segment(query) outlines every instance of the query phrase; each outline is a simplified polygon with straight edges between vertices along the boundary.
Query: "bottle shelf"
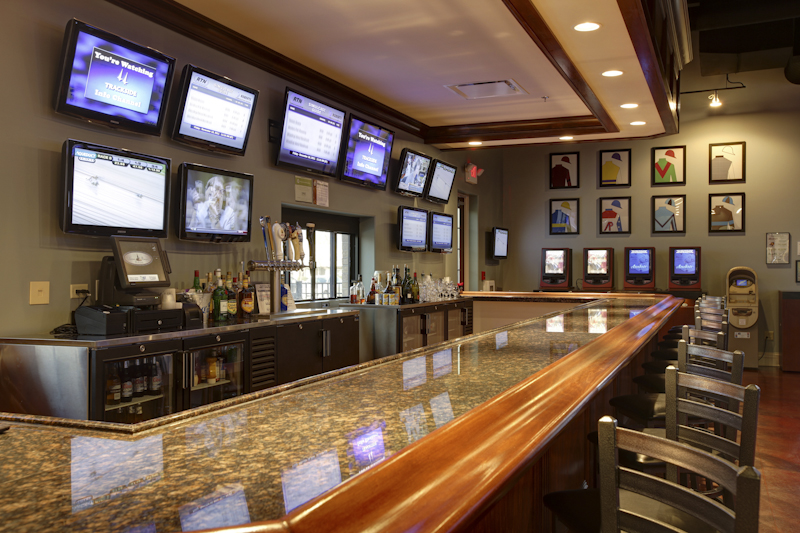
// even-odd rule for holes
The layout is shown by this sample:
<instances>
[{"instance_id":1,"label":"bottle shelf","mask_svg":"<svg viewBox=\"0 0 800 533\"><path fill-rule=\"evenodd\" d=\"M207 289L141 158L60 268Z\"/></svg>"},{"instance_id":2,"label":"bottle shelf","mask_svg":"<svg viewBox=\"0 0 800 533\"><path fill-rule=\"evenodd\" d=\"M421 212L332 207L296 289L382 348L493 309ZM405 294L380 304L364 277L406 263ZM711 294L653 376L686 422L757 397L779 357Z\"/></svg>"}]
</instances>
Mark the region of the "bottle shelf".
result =
<instances>
[{"instance_id":1,"label":"bottle shelf","mask_svg":"<svg viewBox=\"0 0 800 533\"><path fill-rule=\"evenodd\" d=\"M122 401L118 404L110 405L105 403L105 411L112 411L118 409L122 407L126 407L144 403L151 401L156 400L163 398L163 394L158 394L160 395L150 396L146 395L141 397L135 397L129 402L124 402Z\"/></svg>"},{"instance_id":2,"label":"bottle shelf","mask_svg":"<svg viewBox=\"0 0 800 533\"><path fill-rule=\"evenodd\" d=\"M193 391L211 388L226 384L231 383L231 380L222 379L217 381L214 383L201 383L197 385L193 385L191 389Z\"/></svg>"}]
</instances>

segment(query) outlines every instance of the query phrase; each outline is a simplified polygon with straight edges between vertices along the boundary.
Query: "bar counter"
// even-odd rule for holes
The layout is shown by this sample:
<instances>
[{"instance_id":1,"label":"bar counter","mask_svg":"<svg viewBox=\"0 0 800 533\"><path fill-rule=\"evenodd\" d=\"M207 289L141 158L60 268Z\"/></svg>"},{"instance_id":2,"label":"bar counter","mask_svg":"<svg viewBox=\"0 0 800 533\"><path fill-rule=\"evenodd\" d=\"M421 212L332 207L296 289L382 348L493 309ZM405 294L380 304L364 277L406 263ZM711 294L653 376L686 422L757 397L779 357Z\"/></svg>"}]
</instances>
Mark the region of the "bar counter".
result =
<instances>
[{"instance_id":1,"label":"bar counter","mask_svg":"<svg viewBox=\"0 0 800 533\"><path fill-rule=\"evenodd\" d=\"M96 429L12 422L9 431L0 434L0 531L184 531L260 522L266 523L247 531L418 531L474 529L519 480L530 475L531 465L570 422L650 341L683 301L671 297L597 295L577 308L361 365L320 378L311 378L278 390L250 395L251 401L202 409L192 417L131 435Z\"/></svg>"}]
</instances>

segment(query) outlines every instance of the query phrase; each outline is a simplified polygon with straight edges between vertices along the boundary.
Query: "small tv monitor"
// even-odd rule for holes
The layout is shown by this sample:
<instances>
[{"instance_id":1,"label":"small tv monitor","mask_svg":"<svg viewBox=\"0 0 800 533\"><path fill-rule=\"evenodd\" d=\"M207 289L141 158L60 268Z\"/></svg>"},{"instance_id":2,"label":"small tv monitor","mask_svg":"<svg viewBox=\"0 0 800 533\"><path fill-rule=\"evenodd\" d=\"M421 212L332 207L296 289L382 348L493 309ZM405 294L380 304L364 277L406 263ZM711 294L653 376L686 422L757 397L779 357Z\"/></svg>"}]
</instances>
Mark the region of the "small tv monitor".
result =
<instances>
[{"instance_id":1,"label":"small tv monitor","mask_svg":"<svg viewBox=\"0 0 800 533\"><path fill-rule=\"evenodd\" d=\"M567 265L566 264L566 249L543 249L544 268L543 271L545 275L554 276L563 276L566 272Z\"/></svg>"},{"instance_id":2,"label":"small tv monitor","mask_svg":"<svg viewBox=\"0 0 800 533\"><path fill-rule=\"evenodd\" d=\"M150 135L159 136L163 125L168 95L174 71L175 59L155 50L132 42L73 18L67 24L63 43L55 106L56 112L100 124Z\"/></svg>"},{"instance_id":3,"label":"small tv monitor","mask_svg":"<svg viewBox=\"0 0 800 533\"><path fill-rule=\"evenodd\" d=\"M159 239L147 237L129 237L116 235L111 237L112 247L121 289L168 287L170 283L168 274L170 269L167 262L166 255L161 248Z\"/></svg>"},{"instance_id":4,"label":"small tv monitor","mask_svg":"<svg viewBox=\"0 0 800 533\"><path fill-rule=\"evenodd\" d=\"M492 257L495 259L504 259L508 257L508 229L499 227L493 227L492 232Z\"/></svg>"},{"instance_id":5,"label":"small tv monitor","mask_svg":"<svg viewBox=\"0 0 800 533\"><path fill-rule=\"evenodd\" d=\"M648 277L652 276L653 266L653 256L651 248L630 248L626 250L626 277L633 276L641 276Z\"/></svg>"},{"instance_id":6,"label":"small tv monitor","mask_svg":"<svg viewBox=\"0 0 800 533\"><path fill-rule=\"evenodd\" d=\"M452 215L430 212L429 245L430 252L447 253L452 252L453 242L454 219Z\"/></svg>"},{"instance_id":7,"label":"small tv monitor","mask_svg":"<svg viewBox=\"0 0 800 533\"><path fill-rule=\"evenodd\" d=\"M448 203L455 179L457 167L437 159L432 162L429 172L428 182L425 197L428 201L439 203Z\"/></svg>"},{"instance_id":8,"label":"small tv monitor","mask_svg":"<svg viewBox=\"0 0 800 533\"><path fill-rule=\"evenodd\" d=\"M422 209L404 206L398 207L398 228L399 232L398 239L399 249L403 251L420 252L426 251L427 247L427 236L429 212Z\"/></svg>"},{"instance_id":9,"label":"small tv monitor","mask_svg":"<svg viewBox=\"0 0 800 533\"><path fill-rule=\"evenodd\" d=\"M597 287L599 286L604 287L611 282L613 273L613 248L584 248L584 268L583 277L584 285Z\"/></svg>"},{"instance_id":10,"label":"small tv monitor","mask_svg":"<svg viewBox=\"0 0 800 533\"><path fill-rule=\"evenodd\" d=\"M365 186L385 191L388 174L388 170L394 137L394 132L351 115L348 125L341 176L342 181Z\"/></svg>"},{"instance_id":11,"label":"small tv monitor","mask_svg":"<svg viewBox=\"0 0 800 533\"><path fill-rule=\"evenodd\" d=\"M62 154L64 177L61 228L65 233L81 234L95 236L124 235L166 238L168 225L168 204L170 184L170 158L148 155L71 139L67 139L63 146Z\"/></svg>"},{"instance_id":12,"label":"small tv monitor","mask_svg":"<svg viewBox=\"0 0 800 533\"><path fill-rule=\"evenodd\" d=\"M397 183L394 191L402 195L418 197L423 195L427 181L432 158L419 152L404 147L401 153L399 161L399 169Z\"/></svg>"},{"instance_id":13,"label":"small tv monitor","mask_svg":"<svg viewBox=\"0 0 800 533\"><path fill-rule=\"evenodd\" d=\"M586 270L585 274L594 275L600 275L607 276L609 271L609 251L606 249L588 249L586 252Z\"/></svg>"},{"instance_id":14,"label":"small tv monitor","mask_svg":"<svg viewBox=\"0 0 800 533\"><path fill-rule=\"evenodd\" d=\"M259 92L225 77L200 68L188 63L184 68L179 86L181 90L176 118L172 134L174 140L212 151L243 156L246 149Z\"/></svg>"},{"instance_id":15,"label":"small tv monitor","mask_svg":"<svg viewBox=\"0 0 800 533\"><path fill-rule=\"evenodd\" d=\"M328 177L335 177L338 170L341 144L345 115L345 111L287 88L284 103L284 118L276 165Z\"/></svg>"},{"instance_id":16,"label":"small tv monitor","mask_svg":"<svg viewBox=\"0 0 800 533\"><path fill-rule=\"evenodd\" d=\"M699 248L671 248L671 266L670 270L672 276L686 276L697 277L699 274L699 266L700 252Z\"/></svg>"},{"instance_id":17,"label":"small tv monitor","mask_svg":"<svg viewBox=\"0 0 800 533\"><path fill-rule=\"evenodd\" d=\"M181 185L180 218L178 222L178 237L183 240L201 241L216 243L249 242L251 237L252 202L253 196L253 175L209 167L191 163L183 163L179 168L179 177Z\"/></svg>"}]
</instances>

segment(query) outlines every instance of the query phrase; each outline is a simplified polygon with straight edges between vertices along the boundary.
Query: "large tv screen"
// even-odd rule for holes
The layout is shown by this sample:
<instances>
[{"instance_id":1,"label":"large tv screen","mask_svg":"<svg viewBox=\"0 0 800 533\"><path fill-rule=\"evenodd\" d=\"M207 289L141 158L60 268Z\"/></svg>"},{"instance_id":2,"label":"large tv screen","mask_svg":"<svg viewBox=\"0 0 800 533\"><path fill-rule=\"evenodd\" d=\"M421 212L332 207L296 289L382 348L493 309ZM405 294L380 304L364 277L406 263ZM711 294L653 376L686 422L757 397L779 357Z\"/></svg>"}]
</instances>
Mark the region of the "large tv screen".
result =
<instances>
[{"instance_id":1,"label":"large tv screen","mask_svg":"<svg viewBox=\"0 0 800 533\"><path fill-rule=\"evenodd\" d=\"M453 216L447 214L431 213L431 226L429 234L430 236L430 251L433 252L447 253L452 252L453 244Z\"/></svg>"},{"instance_id":2,"label":"large tv screen","mask_svg":"<svg viewBox=\"0 0 800 533\"><path fill-rule=\"evenodd\" d=\"M428 211L412 207L400 206L398 209L399 249L405 251L426 251L427 245L428 215Z\"/></svg>"},{"instance_id":3,"label":"large tv screen","mask_svg":"<svg viewBox=\"0 0 800 533\"><path fill-rule=\"evenodd\" d=\"M426 185L432 158L426 155L404 147L401 153L399 164L399 169L397 185L395 191L400 194L408 196L422 196Z\"/></svg>"},{"instance_id":4,"label":"large tv screen","mask_svg":"<svg viewBox=\"0 0 800 533\"><path fill-rule=\"evenodd\" d=\"M187 64L184 68L180 84L181 90L178 111L172 136L175 140L210 150L237 155L244 155L246 149L259 92L220 75L215 74L195 66Z\"/></svg>"},{"instance_id":5,"label":"large tv screen","mask_svg":"<svg viewBox=\"0 0 800 533\"><path fill-rule=\"evenodd\" d=\"M55 107L57 112L101 124L156 136L160 135L174 69L175 59L150 48L139 45L75 19L67 23L62 52L62 64L57 90Z\"/></svg>"},{"instance_id":6,"label":"large tv screen","mask_svg":"<svg viewBox=\"0 0 800 533\"><path fill-rule=\"evenodd\" d=\"M341 176L342 181L358 184L378 189L385 190L394 136L394 132L350 115L350 117L344 158Z\"/></svg>"},{"instance_id":7,"label":"large tv screen","mask_svg":"<svg viewBox=\"0 0 800 533\"><path fill-rule=\"evenodd\" d=\"M284 106L284 118L280 145L276 164L324 176L335 177L338 170L340 149L345 116L345 111L308 97L287 88Z\"/></svg>"},{"instance_id":8,"label":"large tv screen","mask_svg":"<svg viewBox=\"0 0 800 533\"><path fill-rule=\"evenodd\" d=\"M688 249L673 249L673 267L674 271L673 274L680 275L696 275L698 272L697 249L692 248Z\"/></svg>"},{"instance_id":9,"label":"large tv screen","mask_svg":"<svg viewBox=\"0 0 800 533\"><path fill-rule=\"evenodd\" d=\"M132 236L167 237L170 172L170 159L69 139L63 145L64 192L62 206L61 229L66 233L105 236L118 234Z\"/></svg>"},{"instance_id":10,"label":"large tv screen","mask_svg":"<svg viewBox=\"0 0 800 533\"><path fill-rule=\"evenodd\" d=\"M557 250L545 250L545 275L563 275L565 272L565 251L559 249Z\"/></svg>"},{"instance_id":11,"label":"large tv screen","mask_svg":"<svg viewBox=\"0 0 800 533\"><path fill-rule=\"evenodd\" d=\"M457 169L456 167L440 160L434 160L432 164L428 181L428 190L425 195L425 198L430 201L440 203L448 203L454 182Z\"/></svg>"},{"instance_id":12,"label":"large tv screen","mask_svg":"<svg viewBox=\"0 0 800 533\"><path fill-rule=\"evenodd\" d=\"M178 170L181 183L181 199L178 237L183 240L193 240L219 243L250 242L253 192L253 175L203 166L191 163L183 163Z\"/></svg>"},{"instance_id":13,"label":"large tv screen","mask_svg":"<svg viewBox=\"0 0 800 533\"><path fill-rule=\"evenodd\" d=\"M651 275L651 250L646 248L644 249L632 249L628 250L628 256L627 273L633 275Z\"/></svg>"}]
</instances>

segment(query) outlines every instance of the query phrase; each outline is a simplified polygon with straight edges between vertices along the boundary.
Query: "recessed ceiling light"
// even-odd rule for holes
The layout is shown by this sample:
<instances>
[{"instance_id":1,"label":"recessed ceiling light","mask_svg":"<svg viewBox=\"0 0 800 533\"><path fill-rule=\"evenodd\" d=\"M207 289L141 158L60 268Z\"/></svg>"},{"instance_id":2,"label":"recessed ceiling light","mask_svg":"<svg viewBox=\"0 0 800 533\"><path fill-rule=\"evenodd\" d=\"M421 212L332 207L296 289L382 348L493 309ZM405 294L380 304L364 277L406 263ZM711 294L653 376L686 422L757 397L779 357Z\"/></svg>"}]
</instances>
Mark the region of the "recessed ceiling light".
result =
<instances>
[{"instance_id":1,"label":"recessed ceiling light","mask_svg":"<svg viewBox=\"0 0 800 533\"><path fill-rule=\"evenodd\" d=\"M644 125L647 123L644 121L633 121L635 122L631 122L630 125L637 126Z\"/></svg>"},{"instance_id":2,"label":"recessed ceiling light","mask_svg":"<svg viewBox=\"0 0 800 533\"><path fill-rule=\"evenodd\" d=\"M471 141L467 144L474 146L482 145L482 142L480 141Z\"/></svg>"},{"instance_id":3,"label":"recessed ceiling light","mask_svg":"<svg viewBox=\"0 0 800 533\"><path fill-rule=\"evenodd\" d=\"M591 22L584 22L586 23L581 23L573 27L575 30L581 32L588 32L597 30L600 26L599 24Z\"/></svg>"},{"instance_id":4,"label":"recessed ceiling light","mask_svg":"<svg viewBox=\"0 0 800 533\"><path fill-rule=\"evenodd\" d=\"M606 77L613 77L620 76L624 73L623 72L619 70L609 70L602 73L602 75Z\"/></svg>"},{"instance_id":5,"label":"recessed ceiling light","mask_svg":"<svg viewBox=\"0 0 800 533\"><path fill-rule=\"evenodd\" d=\"M573 140L573 137L571 136L563 136L558 138L561 140Z\"/></svg>"},{"instance_id":6,"label":"recessed ceiling light","mask_svg":"<svg viewBox=\"0 0 800 533\"><path fill-rule=\"evenodd\" d=\"M638 104L634 103L625 103L627 104L623 104L619 107L627 109L637 108L638 106Z\"/></svg>"}]
</instances>

